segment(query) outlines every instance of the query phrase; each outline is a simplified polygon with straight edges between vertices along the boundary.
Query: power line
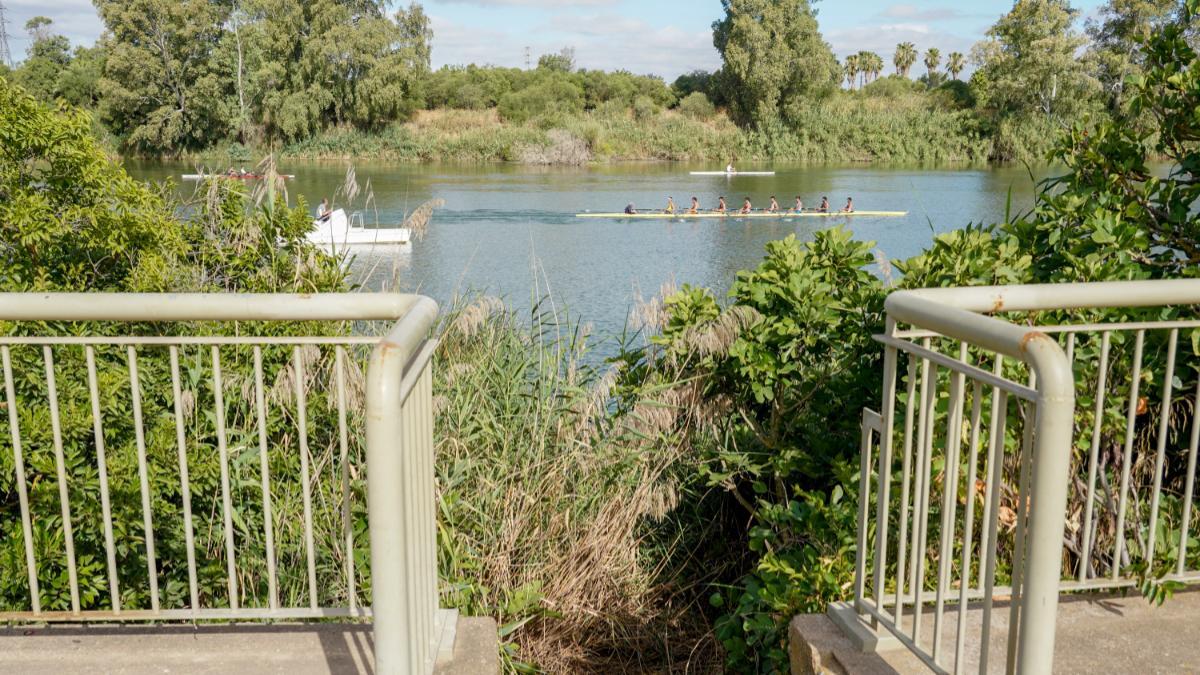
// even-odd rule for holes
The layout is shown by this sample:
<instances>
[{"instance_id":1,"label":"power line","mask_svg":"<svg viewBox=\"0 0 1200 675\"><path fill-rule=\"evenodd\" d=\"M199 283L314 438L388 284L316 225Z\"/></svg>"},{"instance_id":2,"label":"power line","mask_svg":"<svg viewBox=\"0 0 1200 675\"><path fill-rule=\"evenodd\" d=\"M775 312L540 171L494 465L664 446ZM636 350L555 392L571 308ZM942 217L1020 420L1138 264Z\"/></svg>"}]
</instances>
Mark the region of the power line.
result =
<instances>
[{"instance_id":1,"label":"power line","mask_svg":"<svg viewBox=\"0 0 1200 675\"><path fill-rule=\"evenodd\" d=\"M5 7L2 1L0 1L0 63L12 69L13 64L8 42L7 26L8 22L5 13Z\"/></svg>"}]
</instances>

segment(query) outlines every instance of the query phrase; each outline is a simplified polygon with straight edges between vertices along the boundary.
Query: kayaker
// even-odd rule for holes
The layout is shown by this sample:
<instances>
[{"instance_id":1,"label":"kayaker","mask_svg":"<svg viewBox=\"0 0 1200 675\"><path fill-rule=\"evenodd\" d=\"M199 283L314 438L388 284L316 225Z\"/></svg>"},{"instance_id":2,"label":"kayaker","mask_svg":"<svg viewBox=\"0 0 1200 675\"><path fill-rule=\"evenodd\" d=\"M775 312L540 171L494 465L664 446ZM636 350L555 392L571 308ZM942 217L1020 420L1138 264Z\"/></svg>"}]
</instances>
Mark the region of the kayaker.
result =
<instances>
[{"instance_id":1,"label":"kayaker","mask_svg":"<svg viewBox=\"0 0 1200 675\"><path fill-rule=\"evenodd\" d=\"M743 214L750 214L753 210L750 198L746 197L742 206L740 213Z\"/></svg>"},{"instance_id":2,"label":"kayaker","mask_svg":"<svg viewBox=\"0 0 1200 675\"><path fill-rule=\"evenodd\" d=\"M727 210L727 206L725 197L721 196L717 207L715 212L724 214Z\"/></svg>"},{"instance_id":3,"label":"kayaker","mask_svg":"<svg viewBox=\"0 0 1200 675\"><path fill-rule=\"evenodd\" d=\"M629 203L625 208L624 213L627 215L637 215L637 211L633 203Z\"/></svg>"},{"instance_id":4,"label":"kayaker","mask_svg":"<svg viewBox=\"0 0 1200 675\"><path fill-rule=\"evenodd\" d=\"M779 205L774 195L772 195L770 199L770 204L768 208L768 213L778 213L780 209Z\"/></svg>"},{"instance_id":5,"label":"kayaker","mask_svg":"<svg viewBox=\"0 0 1200 675\"><path fill-rule=\"evenodd\" d=\"M794 205L793 210L796 213L803 213L803 204L802 200L800 196L796 196Z\"/></svg>"},{"instance_id":6,"label":"kayaker","mask_svg":"<svg viewBox=\"0 0 1200 675\"><path fill-rule=\"evenodd\" d=\"M700 204L696 196L691 197L691 205L688 211L689 214L698 214L700 208Z\"/></svg>"},{"instance_id":7,"label":"kayaker","mask_svg":"<svg viewBox=\"0 0 1200 675\"><path fill-rule=\"evenodd\" d=\"M676 207L672 197L669 196L666 208L663 210L667 214L675 214Z\"/></svg>"},{"instance_id":8,"label":"kayaker","mask_svg":"<svg viewBox=\"0 0 1200 675\"><path fill-rule=\"evenodd\" d=\"M332 213L328 199L327 197L322 199L321 203L318 210L318 222L327 222L330 220Z\"/></svg>"},{"instance_id":9,"label":"kayaker","mask_svg":"<svg viewBox=\"0 0 1200 675\"><path fill-rule=\"evenodd\" d=\"M852 197L848 197L846 205L842 210L843 213L853 213L855 209L854 208Z\"/></svg>"},{"instance_id":10,"label":"kayaker","mask_svg":"<svg viewBox=\"0 0 1200 675\"><path fill-rule=\"evenodd\" d=\"M827 196L823 196L821 204L817 212L824 213L828 213L830 209L829 202Z\"/></svg>"}]
</instances>

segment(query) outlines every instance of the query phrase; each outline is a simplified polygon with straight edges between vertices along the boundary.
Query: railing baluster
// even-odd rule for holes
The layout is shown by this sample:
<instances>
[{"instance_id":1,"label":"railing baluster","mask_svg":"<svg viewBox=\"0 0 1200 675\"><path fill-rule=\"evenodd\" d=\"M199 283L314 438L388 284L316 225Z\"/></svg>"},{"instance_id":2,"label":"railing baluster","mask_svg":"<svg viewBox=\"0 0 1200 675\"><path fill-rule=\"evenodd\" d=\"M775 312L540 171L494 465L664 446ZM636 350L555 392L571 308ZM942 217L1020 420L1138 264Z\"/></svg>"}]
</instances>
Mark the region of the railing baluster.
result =
<instances>
[{"instance_id":1,"label":"railing baluster","mask_svg":"<svg viewBox=\"0 0 1200 675\"><path fill-rule=\"evenodd\" d=\"M139 477L143 515L143 531L144 531L151 604L153 611L159 611L160 603L157 574L157 565L153 530L152 503L149 487L148 462L144 432L141 399L141 393L136 348L130 344L127 348L127 359L130 381L133 417L136 439Z\"/></svg>"},{"instance_id":2,"label":"railing baluster","mask_svg":"<svg viewBox=\"0 0 1200 675\"><path fill-rule=\"evenodd\" d=\"M302 348L296 345L293 349L294 384L297 403L297 416L301 470L303 510L304 514L304 531L310 607L315 610L319 604L316 574L312 514L310 468L308 439L305 371Z\"/></svg>"},{"instance_id":3,"label":"railing baluster","mask_svg":"<svg viewBox=\"0 0 1200 675\"><path fill-rule=\"evenodd\" d=\"M1188 543L1197 458L1197 451L1200 444L1200 378L1198 378L1193 403L1193 420L1189 446L1187 469L1181 519L1181 531L1176 573L1180 575L1184 574L1188 549Z\"/></svg>"},{"instance_id":4,"label":"railing baluster","mask_svg":"<svg viewBox=\"0 0 1200 675\"><path fill-rule=\"evenodd\" d=\"M865 585L867 552L868 520L870 493L870 473L872 440L873 432L868 418L875 413L864 409L860 423L859 482L859 490L860 494L857 517L859 527L856 542L854 593L855 610L865 615Z\"/></svg>"},{"instance_id":5,"label":"railing baluster","mask_svg":"<svg viewBox=\"0 0 1200 675\"><path fill-rule=\"evenodd\" d=\"M419 512L421 519L419 526L424 534L420 545L424 560L424 575L422 581L424 604L423 624L427 627L425 632L426 664L427 670L431 668L434 660L432 630L438 604L437 581L438 576L436 546L436 508L433 430L432 391L432 362L426 362L423 367L420 383L417 389L421 420L418 447L424 468L421 475L420 484L424 497L423 506Z\"/></svg>"},{"instance_id":6,"label":"railing baluster","mask_svg":"<svg viewBox=\"0 0 1200 675\"><path fill-rule=\"evenodd\" d=\"M883 406L881 410L882 422L880 434L877 478L879 485L876 508L876 537L875 546L877 554L875 562L873 590L876 605L882 610L884 605L885 587L884 576L887 563L888 528L888 513L890 501L890 486L893 458L895 403L897 360L897 350L888 346L885 350ZM888 319L887 334L893 333L895 328L894 320Z\"/></svg>"},{"instance_id":7,"label":"railing baluster","mask_svg":"<svg viewBox=\"0 0 1200 675\"><path fill-rule=\"evenodd\" d=\"M190 603L190 607L195 610L200 608L199 599L195 549L194 528L191 505L190 482L185 427L179 359L179 349L177 345L170 345L169 350L172 383L173 409L175 423L177 450L177 457L180 474L180 481L187 561Z\"/></svg>"},{"instance_id":8,"label":"railing baluster","mask_svg":"<svg viewBox=\"0 0 1200 675\"><path fill-rule=\"evenodd\" d=\"M120 594L114 540L105 443L94 347L88 344L85 348L85 357L88 374L89 397L92 411L93 433L97 456L97 463L107 567L112 612L119 614L121 610Z\"/></svg>"},{"instance_id":9,"label":"railing baluster","mask_svg":"<svg viewBox=\"0 0 1200 675\"><path fill-rule=\"evenodd\" d=\"M1136 334L1131 378L1126 431L1125 435L1118 505L1118 516L1115 537L1112 577L1114 581L1119 579L1121 568L1124 563L1125 547L1125 519L1132 461L1132 453L1139 400L1139 394L1145 330L1139 330Z\"/></svg>"},{"instance_id":10,"label":"railing baluster","mask_svg":"<svg viewBox=\"0 0 1200 675\"><path fill-rule=\"evenodd\" d=\"M937 577L935 592L934 633L932 654L934 661L938 662L943 633L945 594L949 581L953 542L952 538L955 528L959 463L965 390L965 375L955 372L951 377L950 394L946 436L945 459L943 474L943 495ZM959 359L966 363L968 357L967 344L961 341Z\"/></svg>"},{"instance_id":11,"label":"railing baluster","mask_svg":"<svg viewBox=\"0 0 1200 675\"><path fill-rule=\"evenodd\" d=\"M988 462L987 494L982 522L986 528L981 569L984 606L980 642L980 675L988 674L989 646L991 642L991 621L993 606L993 594L998 551L999 507L1003 477L1003 468L1006 445L1005 440L1007 421L1007 392L993 387L991 418L989 426L990 455ZM996 371L1002 370L1002 357L997 356Z\"/></svg>"},{"instance_id":12,"label":"railing baluster","mask_svg":"<svg viewBox=\"0 0 1200 675\"><path fill-rule=\"evenodd\" d=\"M937 368L933 367L929 386L925 388L926 399L923 406L927 409L927 414L923 416L924 430L922 435L921 460L921 487L916 496L919 502L916 512L914 558L914 581L911 585L914 599L914 624L912 632L914 643L920 644L921 624L924 607L922 597L925 585L925 573L930 494L932 490L932 452L937 403Z\"/></svg>"},{"instance_id":13,"label":"railing baluster","mask_svg":"<svg viewBox=\"0 0 1200 675\"><path fill-rule=\"evenodd\" d=\"M22 446L16 395L9 346L0 346L0 358L2 362L5 380L5 391L9 422L13 445L15 480L17 486L23 533L26 564L32 611L36 615L41 613L40 594L37 575L37 568L34 552L29 500Z\"/></svg>"},{"instance_id":14,"label":"railing baluster","mask_svg":"<svg viewBox=\"0 0 1200 675\"><path fill-rule=\"evenodd\" d=\"M971 584L971 553L974 543L974 520L979 441L982 407L982 385L977 380L972 386L972 406L970 428L967 491L963 540L961 559L961 571L955 649L954 673L961 673L964 665L964 657L968 603L968 594Z\"/></svg>"},{"instance_id":15,"label":"railing baluster","mask_svg":"<svg viewBox=\"0 0 1200 675\"><path fill-rule=\"evenodd\" d=\"M228 594L231 609L236 610L240 605L237 588L236 569L236 553L232 514L233 509L229 470L229 462L225 423L225 407L223 393L223 382L220 357L220 348L213 344L211 351L215 422L220 465L223 526L225 544Z\"/></svg>"},{"instance_id":16,"label":"railing baluster","mask_svg":"<svg viewBox=\"0 0 1200 675\"><path fill-rule=\"evenodd\" d=\"M263 508L264 530L268 579L269 608L277 609L279 605L278 598L276 561L274 535L267 436L267 426L263 370L262 347L257 344L253 350L255 377L255 400L260 459L260 474Z\"/></svg>"},{"instance_id":17,"label":"railing baluster","mask_svg":"<svg viewBox=\"0 0 1200 675\"><path fill-rule=\"evenodd\" d=\"M894 618L897 628L902 628L905 581L905 565L907 560L908 546L907 537L909 508L908 508L912 467L913 433L914 417L918 404L916 392L918 360L914 354L909 359L905 421L904 444L900 503L899 532L897 538L897 562Z\"/></svg>"},{"instance_id":18,"label":"railing baluster","mask_svg":"<svg viewBox=\"0 0 1200 675\"><path fill-rule=\"evenodd\" d=\"M1017 656L1019 628L1021 617L1020 612L1023 577L1026 564L1026 540L1028 507L1031 496L1031 484L1033 445L1037 403L1027 402L1025 406L1024 427L1019 457L1019 484L1016 507L1016 526L1012 567L1012 586L1008 641L1007 668L1009 673L1014 672Z\"/></svg>"},{"instance_id":19,"label":"railing baluster","mask_svg":"<svg viewBox=\"0 0 1200 675\"><path fill-rule=\"evenodd\" d=\"M1088 461L1088 476L1080 567L1078 577L1081 582L1086 581L1089 576L1093 541L1092 536L1092 522L1095 497L1098 457L1103 425L1108 365L1110 349L1110 332L1102 332L1101 355L1097 379L1096 400L1090 450Z\"/></svg>"},{"instance_id":20,"label":"railing baluster","mask_svg":"<svg viewBox=\"0 0 1200 675\"><path fill-rule=\"evenodd\" d=\"M1179 329L1172 329L1169 334L1167 365L1164 378L1153 481L1153 489L1150 510L1148 541L1144 557L1148 566L1148 573L1153 573L1153 565L1156 552L1157 527L1167 436L1169 428L1171 401L1173 393L1173 384Z\"/></svg>"},{"instance_id":21,"label":"railing baluster","mask_svg":"<svg viewBox=\"0 0 1200 675\"><path fill-rule=\"evenodd\" d=\"M66 557L67 561L69 589L72 613L80 613L80 599L70 502L62 438L62 432L54 362L52 350L49 345L43 345L43 356L54 453Z\"/></svg>"},{"instance_id":22,"label":"railing baluster","mask_svg":"<svg viewBox=\"0 0 1200 675\"><path fill-rule=\"evenodd\" d=\"M351 609L357 609L353 533L351 519L351 500L346 390L345 379L345 351L340 345L335 351L335 365L340 451L340 465L342 500L342 519L346 561L345 566L348 587L349 605Z\"/></svg>"}]
</instances>

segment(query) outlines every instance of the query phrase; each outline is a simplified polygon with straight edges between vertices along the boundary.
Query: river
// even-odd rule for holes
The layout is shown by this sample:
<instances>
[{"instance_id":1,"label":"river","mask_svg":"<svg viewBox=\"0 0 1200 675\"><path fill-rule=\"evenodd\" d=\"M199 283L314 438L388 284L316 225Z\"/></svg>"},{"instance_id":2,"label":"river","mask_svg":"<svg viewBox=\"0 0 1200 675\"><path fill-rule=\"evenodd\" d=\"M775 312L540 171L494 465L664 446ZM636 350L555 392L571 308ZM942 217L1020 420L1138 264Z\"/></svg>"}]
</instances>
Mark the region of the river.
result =
<instances>
[{"instance_id":1,"label":"river","mask_svg":"<svg viewBox=\"0 0 1200 675\"><path fill-rule=\"evenodd\" d=\"M361 251L353 264L355 280L369 288L380 288L395 275L403 290L427 294L445 306L457 296L483 292L501 297L522 310L547 297L542 306L594 325L596 335L619 335L636 300L654 296L665 281L706 286L725 294L739 271L757 266L767 243L793 234L806 241L819 229L844 224L890 259L903 259L920 252L934 235L975 223L1002 221L1011 190L1014 211L1031 207L1036 188L1024 167L922 168L808 165L741 166L743 170L772 169L776 177L695 177L688 172L716 167L666 163L632 163L573 168L544 168L512 165L394 164L354 162L360 194L347 210L365 210L367 226L395 227L410 210L432 198L446 201L436 212L426 236L405 253ZM574 214L585 211L620 211L631 201L640 208L662 208L669 195L682 207L695 195L708 208L723 194L735 208L747 196L762 208L774 194L786 208L799 193L807 205L816 205L825 194L836 208L851 195L858 210L908 211L908 216L896 218L659 221L577 219ZM303 196L311 208L325 196L346 207L337 195L349 162L284 162L279 171L297 175L288 185L292 202ZM187 164L129 162L125 165L137 178L161 180L196 170ZM195 184L182 183L179 190L193 190Z\"/></svg>"}]
</instances>

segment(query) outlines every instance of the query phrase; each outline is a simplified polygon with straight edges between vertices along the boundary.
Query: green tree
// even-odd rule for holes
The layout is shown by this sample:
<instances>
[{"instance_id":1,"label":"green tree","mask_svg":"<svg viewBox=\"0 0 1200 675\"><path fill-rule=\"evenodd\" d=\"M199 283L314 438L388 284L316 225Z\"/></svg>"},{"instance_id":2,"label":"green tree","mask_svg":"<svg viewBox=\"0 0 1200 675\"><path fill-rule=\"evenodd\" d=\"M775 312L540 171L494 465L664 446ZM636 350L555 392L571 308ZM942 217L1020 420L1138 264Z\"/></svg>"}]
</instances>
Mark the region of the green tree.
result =
<instances>
[{"instance_id":1,"label":"green tree","mask_svg":"<svg viewBox=\"0 0 1200 675\"><path fill-rule=\"evenodd\" d=\"M948 54L947 66L947 70L952 80L957 80L959 75L965 67L965 56L960 52L955 51Z\"/></svg>"},{"instance_id":2,"label":"green tree","mask_svg":"<svg viewBox=\"0 0 1200 675\"><path fill-rule=\"evenodd\" d=\"M205 147L226 136L229 130L231 100L228 85L219 75L214 58L214 50L228 15L228 6L206 0L96 0L96 6L106 27L104 75L100 82L102 119L130 148L148 152L174 152Z\"/></svg>"},{"instance_id":3,"label":"green tree","mask_svg":"<svg viewBox=\"0 0 1200 675\"><path fill-rule=\"evenodd\" d=\"M1095 63L1099 80L1111 107L1118 107L1123 100L1122 94L1127 77L1142 72L1145 58L1141 46L1155 31L1160 29L1173 17L1179 6L1178 0L1109 0L1099 10L1098 15L1087 22L1086 31L1090 39L1088 55Z\"/></svg>"},{"instance_id":4,"label":"green tree","mask_svg":"<svg viewBox=\"0 0 1200 675\"><path fill-rule=\"evenodd\" d=\"M907 78L911 67L916 62L917 56L917 51L915 45L911 42L903 42L898 44L893 57L893 61L898 75Z\"/></svg>"},{"instance_id":5,"label":"green tree","mask_svg":"<svg viewBox=\"0 0 1200 675\"><path fill-rule=\"evenodd\" d=\"M32 41L26 60L16 69L16 82L35 96L44 100L52 100L59 95L58 81L61 74L71 63L70 44L66 37L53 33L52 20L43 16L36 16L28 21L25 27Z\"/></svg>"},{"instance_id":6,"label":"green tree","mask_svg":"<svg viewBox=\"0 0 1200 675\"><path fill-rule=\"evenodd\" d=\"M927 74L931 79L937 71L941 61L941 54L939 49L934 47L935 48L930 48L926 51L923 62L927 70Z\"/></svg>"},{"instance_id":7,"label":"green tree","mask_svg":"<svg viewBox=\"0 0 1200 675\"><path fill-rule=\"evenodd\" d=\"M971 58L979 67L973 80L981 106L994 110L1000 116L1035 113L1070 118L1089 102L1097 89L1097 84L1087 65L1075 57L1085 40L1072 28L1078 12L1065 0L1018 0L1011 12L1002 17L987 32L988 39L974 46Z\"/></svg>"},{"instance_id":8,"label":"green tree","mask_svg":"<svg viewBox=\"0 0 1200 675\"><path fill-rule=\"evenodd\" d=\"M807 0L722 0L724 17L713 24L714 45L724 60L723 78L729 90L731 112L737 121L761 126L779 120L784 104L793 99L820 99L830 94L840 78L837 62L830 48L820 35L815 12Z\"/></svg>"},{"instance_id":9,"label":"green tree","mask_svg":"<svg viewBox=\"0 0 1200 675\"><path fill-rule=\"evenodd\" d=\"M845 58L843 66L845 78L850 89L853 90L856 88L858 76L860 72L860 55L856 54L851 54Z\"/></svg>"},{"instance_id":10,"label":"green tree","mask_svg":"<svg viewBox=\"0 0 1200 675\"><path fill-rule=\"evenodd\" d=\"M543 55L538 59L537 68L554 72L569 73L573 72L576 68L575 55L575 50L570 47L565 47L558 52Z\"/></svg>"}]
</instances>

